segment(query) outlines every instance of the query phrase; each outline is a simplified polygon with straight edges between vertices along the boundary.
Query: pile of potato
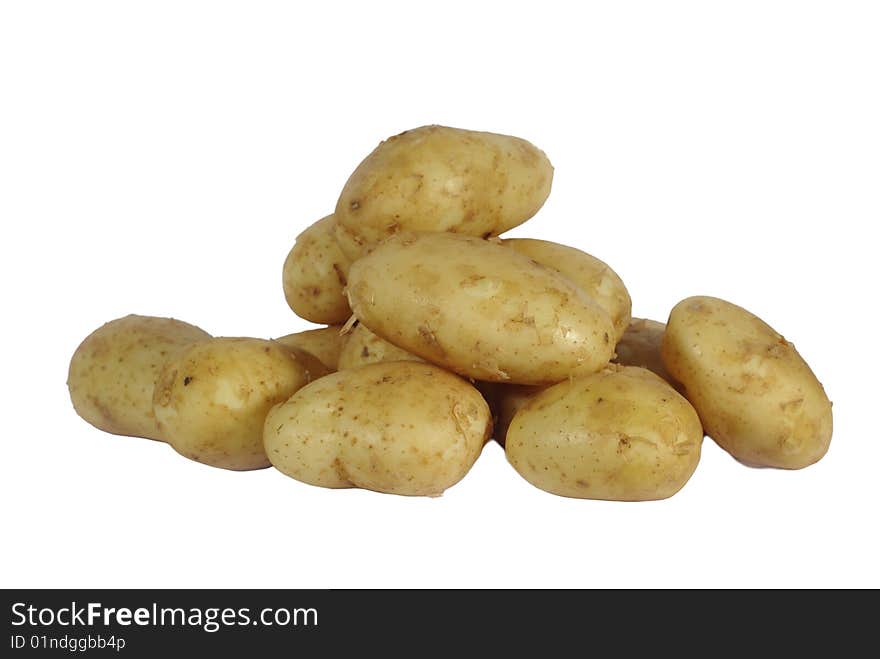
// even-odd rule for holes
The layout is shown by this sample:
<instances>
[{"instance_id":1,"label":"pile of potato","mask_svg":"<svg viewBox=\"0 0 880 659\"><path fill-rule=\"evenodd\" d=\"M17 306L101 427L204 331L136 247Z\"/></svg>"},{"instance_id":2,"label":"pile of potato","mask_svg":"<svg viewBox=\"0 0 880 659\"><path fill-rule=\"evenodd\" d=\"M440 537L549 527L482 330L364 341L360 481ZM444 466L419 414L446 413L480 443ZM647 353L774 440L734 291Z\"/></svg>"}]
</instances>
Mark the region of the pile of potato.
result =
<instances>
[{"instance_id":1,"label":"pile of potato","mask_svg":"<svg viewBox=\"0 0 880 659\"><path fill-rule=\"evenodd\" d=\"M76 413L103 431L165 441L185 457L216 467L242 471L270 466L299 481L330 488L356 487L404 495L439 495L466 475L491 437L504 447L509 462L530 484L569 497L631 501L666 498L681 490L698 465L704 432L742 463L793 469L813 464L827 452L832 432L831 404L818 380L790 342L747 310L713 297L689 297L673 307L667 323L631 318L631 300L623 281L608 265L579 249L541 240L497 238L535 215L549 195L554 170L543 152L520 138L428 125L383 141L356 169L343 188L334 212L301 233L283 265L283 290L289 306L304 319L329 326L274 339L213 337L196 327L174 319L130 316L109 322L84 340L71 360L68 383Z\"/></svg>"}]
</instances>

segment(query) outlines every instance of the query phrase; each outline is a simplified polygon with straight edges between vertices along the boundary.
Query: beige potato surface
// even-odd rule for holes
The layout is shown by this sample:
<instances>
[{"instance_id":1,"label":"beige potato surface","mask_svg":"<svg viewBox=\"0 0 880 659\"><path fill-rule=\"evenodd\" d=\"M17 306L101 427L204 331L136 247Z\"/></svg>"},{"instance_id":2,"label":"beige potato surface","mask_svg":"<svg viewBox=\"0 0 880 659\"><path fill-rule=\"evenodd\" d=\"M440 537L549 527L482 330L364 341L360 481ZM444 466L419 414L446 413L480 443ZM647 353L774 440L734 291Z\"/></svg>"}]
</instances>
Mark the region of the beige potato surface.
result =
<instances>
[{"instance_id":1,"label":"beige potato surface","mask_svg":"<svg viewBox=\"0 0 880 659\"><path fill-rule=\"evenodd\" d=\"M609 315L569 279L496 242L453 233L424 233L395 235L351 266L347 291L351 307L362 323L382 338L430 362L474 379L525 384L550 384L577 374L596 372L609 362L614 348L614 329Z\"/></svg>"},{"instance_id":2,"label":"beige potato surface","mask_svg":"<svg viewBox=\"0 0 880 659\"><path fill-rule=\"evenodd\" d=\"M353 368L372 363L392 361L423 361L421 358L396 346L373 333L363 323L358 323L350 333L339 357L339 370Z\"/></svg>"},{"instance_id":3,"label":"beige potato surface","mask_svg":"<svg viewBox=\"0 0 880 659\"><path fill-rule=\"evenodd\" d=\"M792 344L757 316L731 303L717 298L698 296L683 300L673 308L664 334L661 352L666 369L683 385L687 397L697 410L708 435L737 459L749 465L793 469L802 468L817 462L828 450L832 434L832 407L822 385Z\"/></svg>"},{"instance_id":4,"label":"beige potato surface","mask_svg":"<svg viewBox=\"0 0 880 659\"><path fill-rule=\"evenodd\" d=\"M598 373L562 382L546 389L530 399L514 416L507 433L506 454L509 461L524 478L537 487L552 493L568 497L625 501L641 501L667 498L680 490L696 469L700 456L703 433L697 413L685 399L659 377L645 369L612 365Z\"/></svg>"},{"instance_id":5,"label":"beige potato surface","mask_svg":"<svg viewBox=\"0 0 880 659\"><path fill-rule=\"evenodd\" d=\"M297 315L311 322L332 325L345 322L351 314L344 292L350 261L341 250L335 238L335 218L330 215L311 225L298 236L283 265L282 279L284 294L289 306Z\"/></svg>"},{"instance_id":6,"label":"beige potato surface","mask_svg":"<svg viewBox=\"0 0 880 659\"><path fill-rule=\"evenodd\" d=\"M479 392L464 380L435 366L413 362L382 362L337 372L315 381L272 409L265 421L264 438L265 450L273 465L284 474L308 484L331 488L358 487L392 494L437 496L463 478L477 459L491 430L491 419L488 407Z\"/></svg>"},{"instance_id":7,"label":"beige potato surface","mask_svg":"<svg viewBox=\"0 0 880 659\"><path fill-rule=\"evenodd\" d=\"M503 244L527 256L542 265L556 270L571 280L594 300L603 309L610 315L615 328L615 343L622 337L628 326L631 316L631 298L621 278L606 263L587 253L572 247L544 240L524 238L504 239Z\"/></svg>"},{"instance_id":8,"label":"beige potato surface","mask_svg":"<svg viewBox=\"0 0 880 659\"><path fill-rule=\"evenodd\" d=\"M153 398L153 407L162 435L175 450L186 457L208 465L234 470L258 469L270 466L262 444L263 423L271 407L284 401L313 379L325 374L326 370L315 357L269 340L225 337L212 339L192 345L165 364L156 385Z\"/></svg>"},{"instance_id":9,"label":"beige potato surface","mask_svg":"<svg viewBox=\"0 0 880 659\"><path fill-rule=\"evenodd\" d=\"M156 440L164 439L155 419L152 404L154 385L166 360L183 348L197 341L209 339L210 335L197 327L175 319L133 315L129 315L107 323L88 336L75 351L70 363L67 383L72 403L77 414L97 428L114 434L143 437Z\"/></svg>"},{"instance_id":10,"label":"beige potato surface","mask_svg":"<svg viewBox=\"0 0 880 659\"><path fill-rule=\"evenodd\" d=\"M642 367L651 371L675 387L679 387L663 363L661 355L661 347L663 335L666 327L664 323L648 319L633 318L623 336L619 341L615 349L616 355L614 362L622 365Z\"/></svg>"},{"instance_id":11,"label":"beige potato surface","mask_svg":"<svg viewBox=\"0 0 880 659\"><path fill-rule=\"evenodd\" d=\"M550 192L554 170L545 154L530 143L517 137L438 126L423 126L384 140L357 168L346 183L336 206L337 238L344 252L354 261L387 237L402 231L452 232L483 237L498 235L526 221L540 209Z\"/></svg>"},{"instance_id":12,"label":"beige potato surface","mask_svg":"<svg viewBox=\"0 0 880 659\"><path fill-rule=\"evenodd\" d=\"M310 353L319 359L326 368L332 371L337 370L341 352L348 339L347 335L341 334L342 326L337 325L289 334L274 340L284 346L295 348Z\"/></svg>"}]
</instances>

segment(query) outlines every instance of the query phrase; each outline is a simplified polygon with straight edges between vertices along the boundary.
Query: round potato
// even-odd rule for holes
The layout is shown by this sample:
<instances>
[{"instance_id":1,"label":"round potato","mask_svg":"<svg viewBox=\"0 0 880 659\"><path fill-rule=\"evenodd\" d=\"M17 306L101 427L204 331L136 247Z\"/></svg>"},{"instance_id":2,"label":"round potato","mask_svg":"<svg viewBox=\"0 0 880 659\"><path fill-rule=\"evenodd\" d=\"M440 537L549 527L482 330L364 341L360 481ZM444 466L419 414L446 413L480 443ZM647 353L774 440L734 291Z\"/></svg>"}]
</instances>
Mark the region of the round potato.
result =
<instances>
[{"instance_id":1,"label":"round potato","mask_svg":"<svg viewBox=\"0 0 880 659\"><path fill-rule=\"evenodd\" d=\"M462 379L435 366L413 362L382 362L337 372L304 387L287 401L273 408L266 419L264 435L265 449L273 465L283 473L302 482L329 488L358 487L392 494L438 496L465 476L476 460L491 429L490 411L479 392Z\"/></svg>"},{"instance_id":2,"label":"round potato","mask_svg":"<svg viewBox=\"0 0 880 659\"><path fill-rule=\"evenodd\" d=\"M350 261L341 250L335 238L335 218L330 215L313 224L298 236L284 263L282 277L284 294L289 306L297 315L311 322L333 325L345 322L351 314L344 292Z\"/></svg>"},{"instance_id":3,"label":"round potato","mask_svg":"<svg viewBox=\"0 0 880 659\"><path fill-rule=\"evenodd\" d=\"M614 329L608 314L567 278L498 243L453 233L427 233L395 235L351 267L347 293L354 313L372 332L425 360L474 379L525 384L550 384L576 374L595 372L608 363L613 354Z\"/></svg>"},{"instance_id":4,"label":"round potato","mask_svg":"<svg viewBox=\"0 0 880 659\"><path fill-rule=\"evenodd\" d=\"M320 360L325 367L331 371L337 370L341 352L348 338L340 332L342 327L337 325L294 333L275 339L279 343L287 347L295 348L310 353Z\"/></svg>"},{"instance_id":5,"label":"round potato","mask_svg":"<svg viewBox=\"0 0 880 659\"><path fill-rule=\"evenodd\" d=\"M659 377L645 369L612 365L601 372L554 385L533 397L516 413L507 432L506 453L508 460L522 476L536 487L558 495L579 498L626 501L656 500L670 497L681 489L696 469L700 456L703 433L697 413L686 400Z\"/></svg>"},{"instance_id":6,"label":"round potato","mask_svg":"<svg viewBox=\"0 0 880 659\"><path fill-rule=\"evenodd\" d=\"M384 141L358 166L345 185L336 206L337 238L344 252L354 261L387 237L401 231L446 231L484 237L498 235L526 221L540 209L550 192L554 169L544 153L528 142L516 137L437 126L426 126L399 134Z\"/></svg>"},{"instance_id":7,"label":"round potato","mask_svg":"<svg viewBox=\"0 0 880 659\"><path fill-rule=\"evenodd\" d=\"M179 350L195 342L208 339L210 335L197 327L181 321L168 318L128 315L105 324L87 337L76 350L71 360L67 382L72 403L78 415L97 428L113 434L143 437L156 440L163 439L155 418L152 405L154 384L165 361Z\"/></svg>"},{"instance_id":8,"label":"round potato","mask_svg":"<svg viewBox=\"0 0 880 659\"><path fill-rule=\"evenodd\" d=\"M755 315L731 303L713 297L691 297L677 304L671 312L663 338L661 352L664 364L673 377L683 385L685 394L697 410L708 435L737 459L749 465L793 469L802 468L817 462L828 450L832 433L832 406L821 384L791 343Z\"/></svg>"},{"instance_id":9,"label":"round potato","mask_svg":"<svg viewBox=\"0 0 880 659\"><path fill-rule=\"evenodd\" d=\"M156 384L153 399L154 412L163 436L176 451L188 458L208 465L234 470L258 469L270 466L262 444L263 422L272 406L287 399L300 388L326 371L314 357L271 341L249 338L214 338L191 346L166 363ZM305 362L318 365L320 372L309 371Z\"/></svg>"},{"instance_id":10,"label":"round potato","mask_svg":"<svg viewBox=\"0 0 880 659\"><path fill-rule=\"evenodd\" d=\"M619 341L615 349L616 355L614 362L622 365L642 367L651 371L678 389L680 385L676 382L663 364L660 352L663 335L665 331L665 324L653 320L633 318L623 336Z\"/></svg>"},{"instance_id":11,"label":"round potato","mask_svg":"<svg viewBox=\"0 0 880 659\"><path fill-rule=\"evenodd\" d=\"M611 318L615 328L614 342L619 341L628 327L631 315L631 298L621 278L604 262L589 254L572 247L548 241L523 238L503 240L503 244L527 256L542 265L556 270L571 280L592 298Z\"/></svg>"},{"instance_id":12,"label":"round potato","mask_svg":"<svg viewBox=\"0 0 880 659\"><path fill-rule=\"evenodd\" d=\"M372 363L394 361L423 361L421 358L398 347L383 339L372 332L362 323L358 323L350 333L339 357L339 370L348 369Z\"/></svg>"}]
</instances>

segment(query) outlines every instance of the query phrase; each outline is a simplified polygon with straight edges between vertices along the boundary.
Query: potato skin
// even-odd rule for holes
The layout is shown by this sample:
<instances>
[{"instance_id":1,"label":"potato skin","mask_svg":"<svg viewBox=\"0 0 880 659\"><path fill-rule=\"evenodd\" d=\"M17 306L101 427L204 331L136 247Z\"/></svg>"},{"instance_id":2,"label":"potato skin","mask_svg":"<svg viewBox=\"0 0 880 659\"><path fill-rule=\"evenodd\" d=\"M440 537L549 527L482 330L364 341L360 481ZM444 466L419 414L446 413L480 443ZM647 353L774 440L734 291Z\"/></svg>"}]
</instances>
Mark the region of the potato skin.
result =
<instances>
[{"instance_id":1,"label":"potato skin","mask_svg":"<svg viewBox=\"0 0 880 659\"><path fill-rule=\"evenodd\" d=\"M331 325L345 322L351 314L344 292L350 262L340 248L335 237L335 219L332 214L311 225L300 234L285 260L282 275L284 295L289 306L297 315L311 322Z\"/></svg>"},{"instance_id":2,"label":"potato skin","mask_svg":"<svg viewBox=\"0 0 880 659\"><path fill-rule=\"evenodd\" d=\"M684 386L685 394L697 410L708 435L737 459L749 465L794 469L806 467L822 459L829 447L833 425L831 404L820 382L792 344L761 319L742 308L718 298L699 296L683 300L672 309L663 339L661 353L667 370Z\"/></svg>"},{"instance_id":3,"label":"potato skin","mask_svg":"<svg viewBox=\"0 0 880 659\"><path fill-rule=\"evenodd\" d=\"M209 339L211 335L197 327L175 319L133 315L129 315L107 323L88 336L75 351L70 363L67 383L72 403L77 414L92 425L109 433L163 440L153 412L152 402L154 385L165 362L171 355L194 342Z\"/></svg>"},{"instance_id":4,"label":"potato skin","mask_svg":"<svg viewBox=\"0 0 880 659\"><path fill-rule=\"evenodd\" d=\"M615 327L615 342L619 341L628 327L631 316L631 298L623 282L616 272L605 263L592 255L572 247L548 241L524 238L504 239L503 244L525 255L544 266L556 270L571 280L609 314Z\"/></svg>"},{"instance_id":5,"label":"potato skin","mask_svg":"<svg viewBox=\"0 0 880 659\"><path fill-rule=\"evenodd\" d=\"M387 237L401 231L452 232L484 237L498 235L526 221L539 210L550 193L554 169L545 154L527 141L510 136L433 125L410 130L383 141L355 170L344 187L336 206L337 238L344 252L354 261Z\"/></svg>"},{"instance_id":6,"label":"potato skin","mask_svg":"<svg viewBox=\"0 0 880 659\"><path fill-rule=\"evenodd\" d=\"M505 447L507 434L511 422L518 411L535 396L546 388L541 386L494 383L494 388L490 403L495 421L494 438L498 444Z\"/></svg>"},{"instance_id":7,"label":"potato skin","mask_svg":"<svg viewBox=\"0 0 880 659\"><path fill-rule=\"evenodd\" d=\"M262 442L263 423L271 407L287 399L300 388L325 372L310 372L294 351L272 341L250 338L225 338L216 338L193 345L165 364L157 383L153 398L154 412L162 433L168 443L179 453L190 459L213 466L233 470L250 470L270 466ZM316 358L311 357L312 364L320 364Z\"/></svg>"},{"instance_id":8,"label":"potato skin","mask_svg":"<svg viewBox=\"0 0 880 659\"><path fill-rule=\"evenodd\" d=\"M525 384L550 384L575 374L595 372L607 364L613 354L613 326L609 317L597 304L565 277L498 243L452 233L401 234L387 240L367 256L352 264L347 292L354 314L374 333L425 360L474 379Z\"/></svg>"},{"instance_id":9,"label":"potato skin","mask_svg":"<svg viewBox=\"0 0 880 659\"><path fill-rule=\"evenodd\" d=\"M410 362L380 362L337 372L312 383L272 410L266 419L264 433L265 449L273 465L281 472L299 481L328 488L358 487L392 494L437 496L463 478L477 459L491 430L491 419L488 407L479 392L461 378L429 364Z\"/></svg>"},{"instance_id":10,"label":"potato skin","mask_svg":"<svg viewBox=\"0 0 880 659\"><path fill-rule=\"evenodd\" d=\"M612 365L601 372L557 384L532 397L514 416L507 434L506 453L508 460L523 477L538 488L567 497L624 501L639 501L664 499L678 492L694 472L699 461L703 434L697 413L686 400L659 377L645 369Z\"/></svg>"},{"instance_id":11,"label":"potato skin","mask_svg":"<svg viewBox=\"0 0 880 659\"><path fill-rule=\"evenodd\" d=\"M342 327L338 325L326 327L289 334L273 340L285 346L301 350L315 356L325 367L331 371L337 370L341 352L348 339L346 335L341 334Z\"/></svg>"},{"instance_id":12,"label":"potato skin","mask_svg":"<svg viewBox=\"0 0 880 659\"><path fill-rule=\"evenodd\" d=\"M348 369L373 363L393 361L410 361L423 362L421 358L396 346L373 333L363 323L358 323L351 332L340 354L338 370Z\"/></svg>"},{"instance_id":13,"label":"potato skin","mask_svg":"<svg viewBox=\"0 0 880 659\"><path fill-rule=\"evenodd\" d=\"M648 319L633 318L623 336L619 341L615 349L616 355L613 361L621 365L642 367L652 371L678 390L680 386L668 371L663 363L661 355L661 347L663 335L666 327L664 323Z\"/></svg>"}]
</instances>

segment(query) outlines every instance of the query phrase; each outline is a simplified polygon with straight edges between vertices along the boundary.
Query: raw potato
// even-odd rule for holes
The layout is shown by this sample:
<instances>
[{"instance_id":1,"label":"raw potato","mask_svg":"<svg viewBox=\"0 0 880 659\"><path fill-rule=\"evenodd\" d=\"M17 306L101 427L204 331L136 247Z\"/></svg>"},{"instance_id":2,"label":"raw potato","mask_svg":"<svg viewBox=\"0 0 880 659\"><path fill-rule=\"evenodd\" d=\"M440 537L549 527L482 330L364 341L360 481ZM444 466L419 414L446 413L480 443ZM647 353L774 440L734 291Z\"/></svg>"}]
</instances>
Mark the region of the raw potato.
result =
<instances>
[{"instance_id":1,"label":"raw potato","mask_svg":"<svg viewBox=\"0 0 880 659\"><path fill-rule=\"evenodd\" d=\"M527 256L542 265L553 269L566 276L598 303L610 316L615 328L615 342L620 340L627 328L631 317L631 298L621 278L604 262L589 254L572 247L544 240L516 238L503 240L503 244Z\"/></svg>"},{"instance_id":2,"label":"raw potato","mask_svg":"<svg viewBox=\"0 0 880 659\"><path fill-rule=\"evenodd\" d=\"M509 385L500 383L495 385L491 403L495 419L494 438L501 446L505 446L507 433L511 422L518 411L531 399L546 388L541 386L523 385Z\"/></svg>"},{"instance_id":3,"label":"raw potato","mask_svg":"<svg viewBox=\"0 0 880 659\"><path fill-rule=\"evenodd\" d=\"M578 498L630 501L656 500L670 497L681 489L696 469L700 456L703 433L697 413L686 400L659 377L645 369L612 365L602 372L557 384L536 395L515 414L507 434L506 453L509 461L524 478L537 487L555 494Z\"/></svg>"},{"instance_id":4,"label":"raw potato","mask_svg":"<svg viewBox=\"0 0 880 659\"><path fill-rule=\"evenodd\" d=\"M423 362L421 358L404 350L381 338L372 332L362 323L358 323L351 332L339 357L339 370L348 369L372 363L394 361L410 361Z\"/></svg>"},{"instance_id":5,"label":"raw potato","mask_svg":"<svg viewBox=\"0 0 880 659\"><path fill-rule=\"evenodd\" d=\"M109 322L89 335L76 350L70 363L67 383L71 399L77 414L94 426L109 433L147 438L161 441L163 438L155 419L152 406L154 384L165 361L177 351L194 342L211 338L208 333L190 324L175 319L130 315Z\"/></svg>"},{"instance_id":6,"label":"raw potato","mask_svg":"<svg viewBox=\"0 0 880 659\"><path fill-rule=\"evenodd\" d=\"M263 423L272 406L284 401L313 379L322 376L326 370L315 357L271 341L249 338L215 338L191 346L166 364L156 385L153 400L155 415L162 433L168 443L178 452L188 458L209 465L234 470L258 469L270 466L262 444Z\"/></svg>"},{"instance_id":7,"label":"raw potato","mask_svg":"<svg viewBox=\"0 0 880 659\"><path fill-rule=\"evenodd\" d=\"M308 330L291 334L275 339L280 344L307 352L318 358L326 368L332 371L337 370L341 352L348 336L341 334L342 327L337 325L312 330Z\"/></svg>"},{"instance_id":8,"label":"raw potato","mask_svg":"<svg viewBox=\"0 0 880 659\"><path fill-rule=\"evenodd\" d=\"M771 327L748 311L726 301L710 297L691 297L680 302L672 309L662 344L662 356L667 369L685 387L685 394L697 410L708 435L737 459L749 465L796 469L815 463L828 451L832 433L832 407L821 384L795 348Z\"/></svg>"},{"instance_id":9,"label":"raw potato","mask_svg":"<svg viewBox=\"0 0 880 659\"><path fill-rule=\"evenodd\" d=\"M266 419L264 438L266 451L273 465L283 473L302 482L329 488L357 487L394 494L436 496L459 481L473 465L491 431L491 421L489 409L479 392L462 379L432 365L413 362L381 362L338 372L312 383L272 410Z\"/></svg>"},{"instance_id":10,"label":"raw potato","mask_svg":"<svg viewBox=\"0 0 880 659\"><path fill-rule=\"evenodd\" d=\"M352 309L361 322L384 339L428 361L475 379L526 384L547 384L601 369L612 358L614 329L608 314L567 278L498 243L452 233L402 234L391 238L354 264L350 271L348 293Z\"/></svg>"},{"instance_id":11,"label":"raw potato","mask_svg":"<svg viewBox=\"0 0 880 659\"><path fill-rule=\"evenodd\" d=\"M426 126L399 134L384 141L358 166L346 184L336 206L337 240L352 261L362 256L382 240L400 231L452 232L483 237L496 236L528 220L540 209L550 192L554 169L545 154L527 141L510 136L437 126Z\"/></svg>"},{"instance_id":12,"label":"raw potato","mask_svg":"<svg viewBox=\"0 0 880 659\"><path fill-rule=\"evenodd\" d=\"M632 301L624 282L608 264L574 247L539 239L499 237L537 214L550 194L555 169L542 151L519 137L430 125L403 132L380 143L353 171L336 201L334 212L301 231L283 263L282 282L287 305L302 318L328 326L269 339L213 338L197 327L168 318L129 316L109 322L86 338L71 358L67 383L74 409L86 421L107 432L162 440L190 460L235 471L271 466L302 482L329 488L356 487L401 495L437 496L466 476L488 439L497 439L512 466L534 486L567 497L629 501L664 499L680 491L698 466L704 430L735 458L748 465L795 469L815 463L827 452L832 437L832 407L821 384L791 344L753 313L714 297L684 299L672 311L667 324L632 317Z\"/></svg>"},{"instance_id":13,"label":"raw potato","mask_svg":"<svg viewBox=\"0 0 880 659\"><path fill-rule=\"evenodd\" d=\"M649 319L632 318L628 328L618 343L615 350L617 356L614 360L617 364L646 368L654 373L676 388L680 386L674 379L663 364L660 351L663 335L665 331L665 324Z\"/></svg>"},{"instance_id":14,"label":"raw potato","mask_svg":"<svg viewBox=\"0 0 880 659\"><path fill-rule=\"evenodd\" d=\"M313 224L299 235L283 266L283 289L288 305L299 316L312 322L331 325L345 322L351 314L344 292L350 261L341 250L335 238L335 218L330 215Z\"/></svg>"}]
</instances>

